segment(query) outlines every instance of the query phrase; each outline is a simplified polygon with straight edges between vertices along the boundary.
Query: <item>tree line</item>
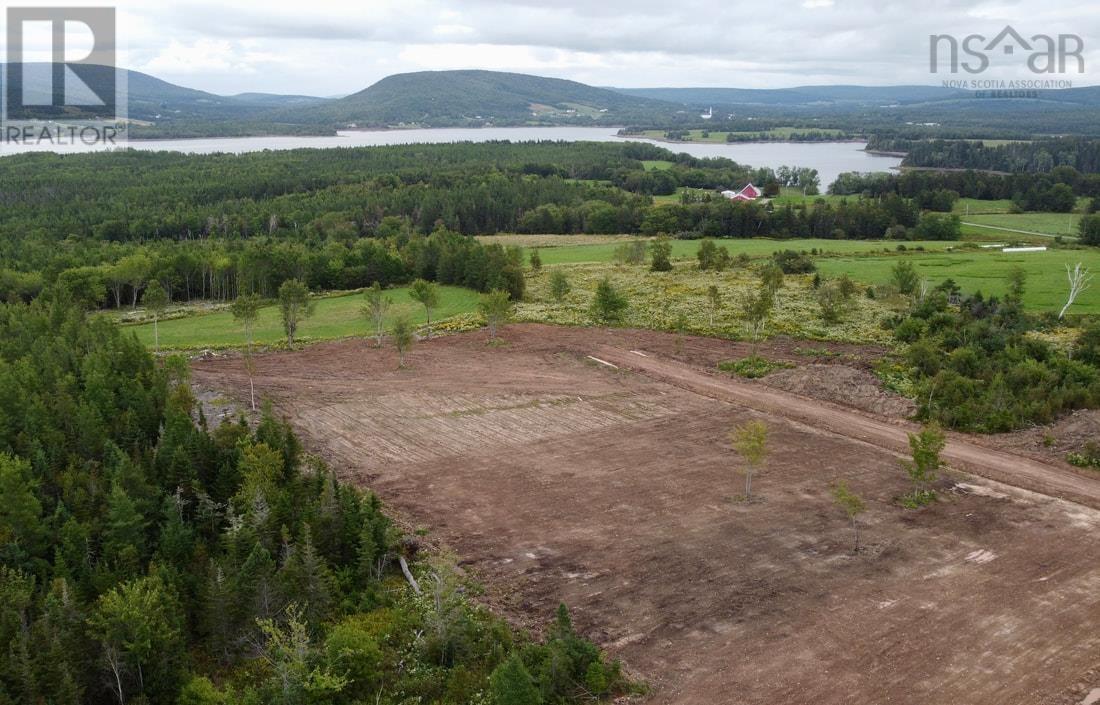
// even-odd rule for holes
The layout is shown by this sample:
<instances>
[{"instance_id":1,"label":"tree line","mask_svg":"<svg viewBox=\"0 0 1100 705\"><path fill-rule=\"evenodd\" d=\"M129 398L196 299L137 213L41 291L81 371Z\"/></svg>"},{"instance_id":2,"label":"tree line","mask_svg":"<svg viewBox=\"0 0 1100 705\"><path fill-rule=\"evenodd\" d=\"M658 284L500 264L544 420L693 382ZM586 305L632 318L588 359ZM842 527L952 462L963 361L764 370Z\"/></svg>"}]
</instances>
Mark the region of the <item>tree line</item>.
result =
<instances>
[{"instance_id":1,"label":"tree line","mask_svg":"<svg viewBox=\"0 0 1100 705\"><path fill-rule=\"evenodd\" d=\"M1058 167L1069 167L1086 174L1100 174L1100 140L1078 137L1069 137L1001 142L989 144L979 140L916 140L878 135L870 140L868 149L884 151L905 152L904 166L959 169L987 170L1014 173L1048 173Z\"/></svg>"},{"instance_id":2,"label":"tree line","mask_svg":"<svg viewBox=\"0 0 1100 705\"><path fill-rule=\"evenodd\" d=\"M404 284L417 278L486 292L500 288L520 300L524 292L522 253L518 248L507 248L495 243L483 244L469 237L442 228L425 236L411 231L405 221L395 219L382 225L386 236L351 240L327 239L282 239L267 235L245 240L218 240L161 241L142 245L132 243L113 245L107 251L119 259L53 271L25 274L0 269L0 298L29 301L48 287L63 291L65 296L90 309L102 307L136 308L151 286L164 291L168 302L199 300L228 301L249 293L271 299L283 283L295 279L314 291L364 288L376 283L386 286Z\"/></svg>"},{"instance_id":3,"label":"tree line","mask_svg":"<svg viewBox=\"0 0 1100 705\"><path fill-rule=\"evenodd\" d=\"M1065 165L1044 174L1000 174L970 170L949 172L912 170L900 174L851 172L840 174L829 190L833 195L858 195L878 198L892 193L912 200L922 209L949 212L960 197L984 200L1011 200L1014 209L1020 212L1071 212L1075 210L1079 197L1100 198L1100 174L1085 174Z\"/></svg>"}]
</instances>

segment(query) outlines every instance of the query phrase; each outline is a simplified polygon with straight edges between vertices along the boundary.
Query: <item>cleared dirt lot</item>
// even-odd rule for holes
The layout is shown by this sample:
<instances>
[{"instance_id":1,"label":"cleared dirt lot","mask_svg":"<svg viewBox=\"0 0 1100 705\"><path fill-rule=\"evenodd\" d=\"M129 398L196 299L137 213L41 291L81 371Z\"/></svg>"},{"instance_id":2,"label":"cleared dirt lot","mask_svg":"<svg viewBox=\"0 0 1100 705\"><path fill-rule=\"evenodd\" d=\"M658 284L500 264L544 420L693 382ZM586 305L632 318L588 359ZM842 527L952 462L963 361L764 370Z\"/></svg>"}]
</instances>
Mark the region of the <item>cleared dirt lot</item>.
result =
<instances>
[{"instance_id":1,"label":"cleared dirt lot","mask_svg":"<svg viewBox=\"0 0 1100 705\"><path fill-rule=\"evenodd\" d=\"M396 371L394 354L357 340L257 358L257 390L273 397L315 449L325 454L344 475L378 491L398 513L453 549L488 588L490 603L520 624L543 623L561 600L570 606L580 627L653 685L653 703L1078 703L1095 683L1090 671L1100 664L1100 511L971 477L945 484L944 500L921 512L907 512L891 503L907 487L894 452L778 410L756 411L701 386L716 361L746 352L729 343L644 332L513 326L504 334L510 344L490 348L481 334L447 337L417 346L410 370ZM770 426L772 454L754 485L761 502L734 501L744 484L725 436L732 424L762 418ZM842 478L867 500L866 551L852 555L849 525L829 497L829 485ZM196 362L195 381L201 386L244 397L248 385L239 359ZM779 343L770 353L804 363L861 365L875 352L831 346L828 356L809 358L792 343ZM585 356L616 357L619 370L594 362ZM624 369L631 358L646 365Z\"/></svg>"}]
</instances>

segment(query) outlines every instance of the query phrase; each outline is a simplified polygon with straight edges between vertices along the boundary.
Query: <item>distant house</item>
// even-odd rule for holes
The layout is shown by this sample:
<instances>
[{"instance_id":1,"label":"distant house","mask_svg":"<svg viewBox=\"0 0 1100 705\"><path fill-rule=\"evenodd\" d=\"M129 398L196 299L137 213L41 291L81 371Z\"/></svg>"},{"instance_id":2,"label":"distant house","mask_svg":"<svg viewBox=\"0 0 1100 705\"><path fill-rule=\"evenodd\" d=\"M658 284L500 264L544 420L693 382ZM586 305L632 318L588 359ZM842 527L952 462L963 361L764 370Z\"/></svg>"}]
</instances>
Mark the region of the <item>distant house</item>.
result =
<instances>
[{"instance_id":1,"label":"distant house","mask_svg":"<svg viewBox=\"0 0 1100 705\"><path fill-rule=\"evenodd\" d=\"M755 201L763 195L760 189L750 183L739 191L727 190L721 192L721 196L733 201Z\"/></svg>"}]
</instances>

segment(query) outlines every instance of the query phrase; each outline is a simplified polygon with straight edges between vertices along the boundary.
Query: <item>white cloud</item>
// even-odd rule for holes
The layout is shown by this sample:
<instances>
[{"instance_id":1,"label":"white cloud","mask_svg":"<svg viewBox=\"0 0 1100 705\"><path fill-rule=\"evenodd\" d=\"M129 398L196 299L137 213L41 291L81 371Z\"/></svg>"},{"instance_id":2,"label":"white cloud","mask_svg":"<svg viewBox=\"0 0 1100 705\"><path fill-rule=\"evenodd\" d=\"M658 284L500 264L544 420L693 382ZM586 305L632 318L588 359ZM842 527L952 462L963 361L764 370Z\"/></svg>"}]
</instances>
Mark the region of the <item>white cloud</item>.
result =
<instances>
[{"instance_id":1,"label":"white cloud","mask_svg":"<svg viewBox=\"0 0 1100 705\"><path fill-rule=\"evenodd\" d=\"M1050 0L1039 5L1018 0L887 0L772 0L763 6L757 1L665 0L390 0L290 2L286 0L185 0L168 4L149 0L118 0L123 61L126 65L195 87L224 93L258 90L328 95L353 92L389 74L409 70L475 67L540 73L603 85L636 86L671 85L782 86L837 82L870 84L939 83L927 70L927 43L929 34L995 33L1008 22L1025 34L1071 32L1083 35L1090 60L1100 48L1100 14L1086 3ZM1085 84L1087 76L1074 76L1076 83Z\"/></svg>"}]
</instances>

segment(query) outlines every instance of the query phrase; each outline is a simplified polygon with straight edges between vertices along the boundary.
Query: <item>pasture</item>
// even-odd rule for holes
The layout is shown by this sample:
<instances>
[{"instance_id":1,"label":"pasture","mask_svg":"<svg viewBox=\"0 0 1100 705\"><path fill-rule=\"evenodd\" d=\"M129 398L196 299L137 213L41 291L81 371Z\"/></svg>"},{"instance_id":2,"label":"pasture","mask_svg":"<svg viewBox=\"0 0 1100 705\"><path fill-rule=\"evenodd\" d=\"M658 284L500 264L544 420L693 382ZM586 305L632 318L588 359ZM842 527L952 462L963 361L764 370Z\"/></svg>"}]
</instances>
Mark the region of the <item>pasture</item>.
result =
<instances>
[{"instance_id":1,"label":"pasture","mask_svg":"<svg viewBox=\"0 0 1100 705\"><path fill-rule=\"evenodd\" d=\"M1100 272L1100 250L1083 248L1078 250L1060 249L1027 253L1003 253L999 251L962 250L948 253L906 253L905 258L914 264L920 276L935 285L949 278L954 280L966 294L980 291L986 295L1004 295L1008 274L1017 266L1027 274L1024 302L1026 308L1033 311L1058 311L1064 303L1068 288L1065 267L1080 261L1093 272ZM899 257L885 256L841 256L817 259L818 268L823 275L833 277L846 274L858 281L871 284L886 284ZM1082 295L1070 312L1081 314L1100 314L1100 287L1094 286Z\"/></svg>"}]
</instances>

